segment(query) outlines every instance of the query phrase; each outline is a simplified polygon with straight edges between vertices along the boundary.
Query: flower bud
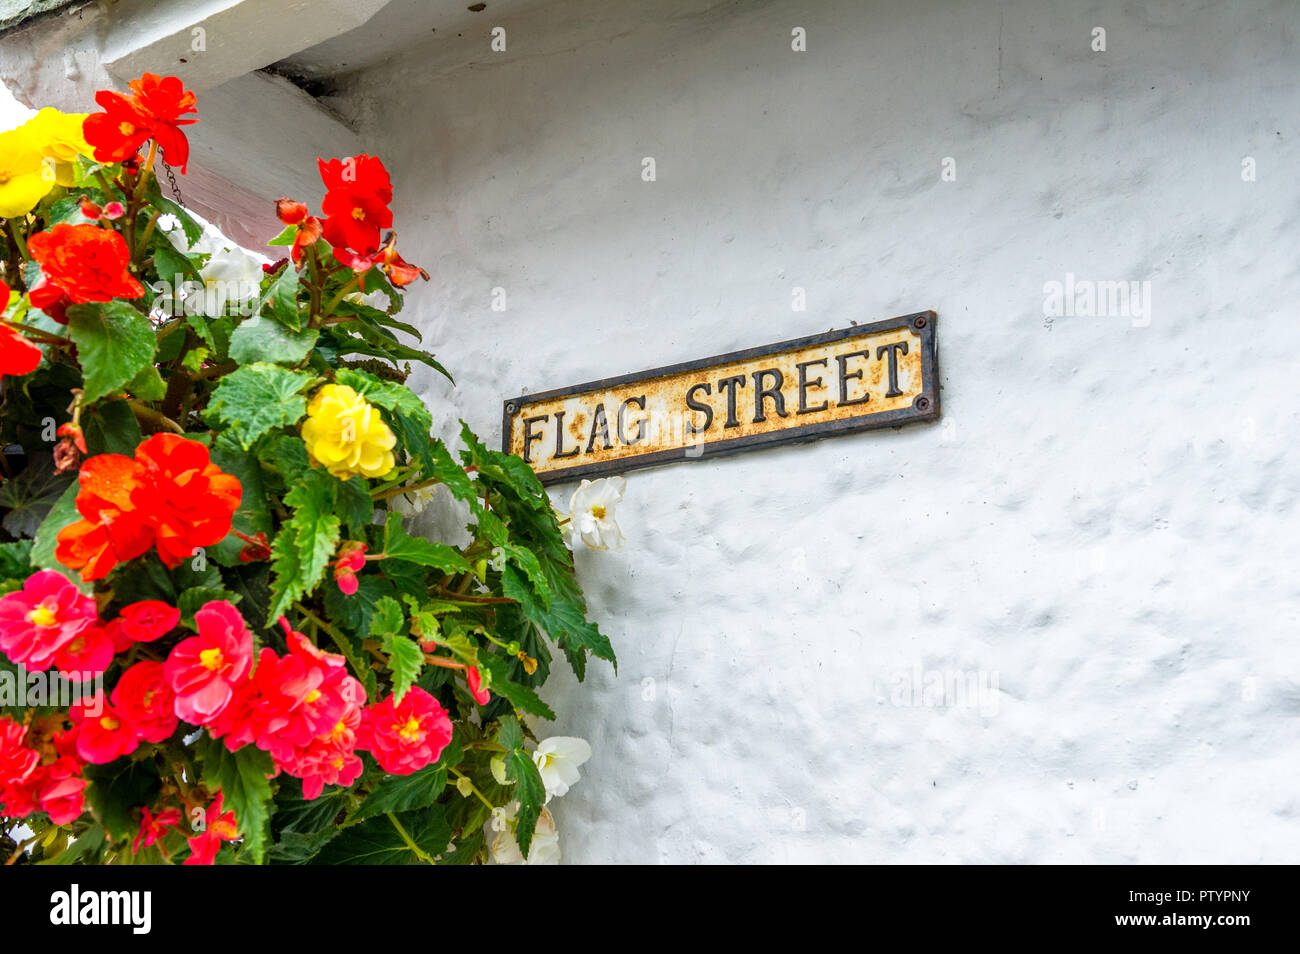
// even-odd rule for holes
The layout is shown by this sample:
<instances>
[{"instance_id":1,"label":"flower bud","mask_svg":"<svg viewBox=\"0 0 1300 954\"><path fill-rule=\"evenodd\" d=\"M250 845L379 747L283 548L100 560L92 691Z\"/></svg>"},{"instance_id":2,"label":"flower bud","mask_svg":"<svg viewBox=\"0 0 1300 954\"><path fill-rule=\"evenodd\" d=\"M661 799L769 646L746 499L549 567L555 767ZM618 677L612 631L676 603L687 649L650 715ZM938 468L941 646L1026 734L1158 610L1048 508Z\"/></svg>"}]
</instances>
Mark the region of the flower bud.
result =
<instances>
[{"instance_id":1,"label":"flower bud","mask_svg":"<svg viewBox=\"0 0 1300 954\"><path fill-rule=\"evenodd\" d=\"M305 219L308 213L307 205L287 198L281 198L276 201L276 213L279 219L287 225L298 225Z\"/></svg>"}]
</instances>

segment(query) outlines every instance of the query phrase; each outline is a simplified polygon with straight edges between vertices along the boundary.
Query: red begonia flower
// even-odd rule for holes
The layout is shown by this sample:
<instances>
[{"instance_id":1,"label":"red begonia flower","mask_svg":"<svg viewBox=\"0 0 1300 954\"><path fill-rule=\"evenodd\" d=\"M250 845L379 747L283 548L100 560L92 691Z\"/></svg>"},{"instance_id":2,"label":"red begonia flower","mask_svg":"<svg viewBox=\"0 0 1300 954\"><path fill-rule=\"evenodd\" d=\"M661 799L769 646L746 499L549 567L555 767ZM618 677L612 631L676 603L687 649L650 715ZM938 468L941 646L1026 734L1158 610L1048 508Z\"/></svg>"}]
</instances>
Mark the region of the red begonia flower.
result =
<instances>
[{"instance_id":1,"label":"red begonia flower","mask_svg":"<svg viewBox=\"0 0 1300 954\"><path fill-rule=\"evenodd\" d=\"M253 653L252 637L236 608L226 601L210 601L194 614L198 635L181 641L171 652L164 666L167 682L176 695L174 710L179 717L194 725L203 726L215 721L233 700L236 689L246 681L252 667Z\"/></svg>"},{"instance_id":2,"label":"red begonia flower","mask_svg":"<svg viewBox=\"0 0 1300 954\"><path fill-rule=\"evenodd\" d=\"M348 541L341 545L334 566L334 576L341 592L347 595L353 595L357 592L359 584L356 574L365 566L367 545L358 541Z\"/></svg>"},{"instance_id":3,"label":"red begonia flower","mask_svg":"<svg viewBox=\"0 0 1300 954\"><path fill-rule=\"evenodd\" d=\"M317 160L327 192L321 206L325 219L323 226L325 236L332 246L349 248L364 255L379 250L381 230L392 226L392 213L388 206L392 199L391 181L383 163L376 157L361 155L345 159Z\"/></svg>"},{"instance_id":4,"label":"red begonia flower","mask_svg":"<svg viewBox=\"0 0 1300 954\"><path fill-rule=\"evenodd\" d=\"M115 651L112 637L102 627L94 626L85 629L60 649L55 658L55 665L62 674L73 681L82 681L82 677L100 675L107 671L113 660Z\"/></svg>"},{"instance_id":5,"label":"red begonia flower","mask_svg":"<svg viewBox=\"0 0 1300 954\"><path fill-rule=\"evenodd\" d=\"M42 768L38 795L41 810L47 812L55 825L67 825L80 817L84 809L84 792L89 782L80 776L81 764L75 758L61 757L51 764Z\"/></svg>"},{"instance_id":6,"label":"red begonia flower","mask_svg":"<svg viewBox=\"0 0 1300 954\"><path fill-rule=\"evenodd\" d=\"M159 556L169 568L175 568L194 555L198 548L218 544L230 531L232 518L240 503L242 492L238 479L223 472L211 462L208 449L198 442L170 433L161 433L147 439L137 449L135 458L144 468L143 486L136 498L136 507L145 512L155 532Z\"/></svg>"},{"instance_id":7,"label":"red begonia flower","mask_svg":"<svg viewBox=\"0 0 1300 954\"><path fill-rule=\"evenodd\" d=\"M0 650L11 662L37 672L48 670L61 650L89 628L97 626L98 621L94 599L80 593L76 586L59 572L52 570L43 570L30 575L21 588L0 597Z\"/></svg>"},{"instance_id":8,"label":"red begonia flower","mask_svg":"<svg viewBox=\"0 0 1300 954\"><path fill-rule=\"evenodd\" d=\"M102 691L90 697L82 699L70 707L69 716L77 728L76 737L76 750L79 757L88 763L105 764L134 751L138 746L139 740L135 727L118 711L111 706Z\"/></svg>"},{"instance_id":9,"label":"red begonia flower","mask_svg":"<svg viewBox=\"0 0 1300 954\"><path fill-rule=\"evenodd\" d=\"M469 666L466 673L469 689L476 702L480 705L486 705L491 699L490 693L482 684L482 680L479 671L476 667Z\"/></svg>"},{"instance_id":10,"label":"red begonia flower","mask_svg":"<svg viewBox=\"0 0 1300 954\"><path fill-rule=\"evenodd\" d=\"M411 687L399 703L395 703L393 696L364 710L362 720L357 732L357 748L370 750L381 767L390 774L409 775L436 761L452 737L452 723L446 711L434 697L420 687Z\"/></svg>"},{"instance_id":11,"label":"red begonia flower","mask_svg":"<svg viewBox=\"0 0 1300 954\"><path fill-rule=\"evenodd\" d=\"M0 375L26 375L38 366L42 356L42 351L16 329L6 325L0 325ZM7 306L10 295L10 288L0 280L0 314Z\"/></svg>"},{"instance_id":12,"label":"red begonia flower","mask_svg":"<svg viewBox=\"0 0 1300 954\"><path fill-rule=\"evenodd\" d=\"M136 154L139 148L152 134L152 120L137 104L134 100L114 91L102 90L96 93L95 101L104 111L90 114L83 123L82 132L88 144L93 148L94 158L100 163L119 163Z\"/></svg>"},{"instance_id":13,"label":"red begonia flower","mask_svg":"<svg viewBox=\"0 0 1300 954\"><path fill-rule=\"evenodd\" d=\"M174 733L179 723L175 710L175 694L166 680L163 663L143 661L133 665L120 677L111 697L113 707L132 723L142 741L155 743L164 741Z\"/></svg>"},{"instance_id":14,"label":"red begonia flower","mask_svg":"<svg viewBox=\"0 0 1300 954\"><path fill-rule=\"evenodd\" d=\"M374 267L379 267L395 286L402 287L410 284L418 278L429 279L429 274L424 269L406 262L395 250L395 235L390 233L383 247L370 254L358 254L341 247L334 247L333 252L337 260L358 275L364 274Z\"/></svg>"},{"instance_id":15,"label":"red begonia flower","mask_svg":"<svg viewBox=\"0 0 1300 954\"><path fill-rule=\"evenodd\" d=\"M124 607L118 612L122 623L123 635L133 642L152 642L165 635L177 626L180 620L180 610L163 601L155 600L137 601Z\"/></svg>"},{"instance_id":16,"label":"red begonia flower","mask_svg":"<svg viewBox=\"0 0 1300 954\"><path fill-rule=\"evenodd\" d=\"M134 105L149 118L150 133L163 152L166 161L179 169L182 174L186 173L189 151L188 139L179 127L197 122L197 118L181 118L195 111L196 98L194 93L185 89L181 80L174 76L161 77L155 74L146 72L139 79L131 81L129 85L134 94Z\"/></svg>"},{"instance_id":17,"label":"red begonia flower","mask_svg":"<svg viewBox=\"0 0 1300 954\"><path fill-rule=\"evenodd\" d=\"M133 842L132 853L138 853L142 840L145 847L150 847L167 835L168 829L178 827L183 819L180 810L174 807L164 809L155 816L147 805L142 811L142 818L139 832Z\"/></svg>"},{"instance_id":18,"label":"red begonia flower","mask_svg":"<svg viewBox=\"0 0 1300 954\"><path fill-rule=\"evenodd\" d=\"M206 810L204 830L199 834L187 839L192 853L183 864L188 865L209 865L213 864L221 843L235 840L240 837L234 811L222 811L224 793L219 792L214 801Z\"/></svg>"},{"instance_id":19,"label":"red begonia flower","mask_svg":"<svg viewBox=\"0 0 1300 954\"><path fill-rule=\"evenodd\" d=\"M82 580L101 579L119 563L140 556L156 543L160 557L169 568L177 567L202 547L218 543L228 534L242 495L239 480L211 463L208 449L198 442L166 432L146 439L137 449L134 461L122 455L102 454L91 458L82 469L76 505L83 519L64 528L57 536L56 558L66 567L82 570Z\"/></svg>"}]
</instances>

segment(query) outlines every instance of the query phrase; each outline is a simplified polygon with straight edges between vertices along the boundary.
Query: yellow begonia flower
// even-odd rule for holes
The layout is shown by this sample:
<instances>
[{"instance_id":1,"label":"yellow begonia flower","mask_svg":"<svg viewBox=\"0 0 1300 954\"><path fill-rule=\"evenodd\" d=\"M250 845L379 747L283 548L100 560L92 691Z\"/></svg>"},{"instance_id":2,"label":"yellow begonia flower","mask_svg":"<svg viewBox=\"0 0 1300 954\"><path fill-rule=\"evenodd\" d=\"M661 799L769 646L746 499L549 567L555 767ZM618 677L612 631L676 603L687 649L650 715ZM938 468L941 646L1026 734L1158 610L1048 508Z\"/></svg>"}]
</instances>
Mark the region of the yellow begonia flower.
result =
<instances>
[{"instance_id":1,"label":"yellow begonia flower","mask_svg":"<svg viewBox=\"0 0 1300 954\"><path fill-rule=\"evenodd\" d=\"M36 116L19 128L18 132L25 132L43 155L52 161L56 183L63 186L73 186L76 181L76 162L78 155L93 159L93 149L85 140L82 128L88 114L67 114L55 109L47 107L40 110Z\"/></svg>"},{"instance_id":2,"label":"yellow begonia flower","mask_svg":"<svg viewBox=\"0 0 1300 954\"><path fill-rule=\"evenodd\" d=\"M345 480L359 474L368 478L383 477L393 469L396 460L392 451L397 440L378 411L349 386L326 384L315 394L308 408L308 419L302 426L301 435L313 460L324 467L336 478Z\"/></svg>"},{"instance_id":3,"label":"yellow begonia flower","mask_svg":"<svg viewBox=\"0 0 1300 954\"><path fill-rule=\"evenodd\" d=\"M18 218L31 211L54 186L53 162L48 163L42 151L30 136L20 128L0 133L0 218Z\"/></svg>"}]
</instances>

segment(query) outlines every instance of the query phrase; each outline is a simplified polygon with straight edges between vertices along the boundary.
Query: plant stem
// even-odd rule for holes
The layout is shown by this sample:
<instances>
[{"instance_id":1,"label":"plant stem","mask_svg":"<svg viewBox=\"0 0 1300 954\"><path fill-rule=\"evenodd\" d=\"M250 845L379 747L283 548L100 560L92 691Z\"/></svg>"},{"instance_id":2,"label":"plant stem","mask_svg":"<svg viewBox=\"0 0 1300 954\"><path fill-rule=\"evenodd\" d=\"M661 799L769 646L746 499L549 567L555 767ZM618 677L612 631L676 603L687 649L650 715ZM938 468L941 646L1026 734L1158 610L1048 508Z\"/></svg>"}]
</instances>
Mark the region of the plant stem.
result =
<instances>
[{"instance_id":1,"label":"plant stem","mask_svg":"<svg viewBox=\"0 0 1300 954\"><path fill-rule=\"evenodd\" d=\"M320 630L324 631L330 636L354 669L358 679L366 672L367 667L363 666L354 656L347 638L340 633L329 624L304 606L301 602L295 601L293 605L296 611Z\"/></svg>"},{"instance_id":2,"label":"plant stem","mask_svg":"<svg viewBox=\"0 0 1300 954\"><path fill-rule=\"evenodd\" d=\"M170 418L158 411L153 409L133 398L128 397L126 401L138 419L142 422L183 435L185 431L182 426Z\"/></svg>"},{"instance_id":3,"label":"plant stem","mask_svg":"<svg viewBox=\"0 0 1300 954\"><path fill-rule=\"evenodd\" d=\"M440 478L433 478L413 484L399 486L372 493L372 499L376 501L388 499L392 497L422 489L442 482Z\"/></svg>"},{"instance_id":4,"label":"plant stem","mask_svg":"<svg viewBox=\"0 0 1300 954\"><path fill-rule=\"evenodd\" d=\"M152 174L153 166L157 156L158 147L156 140L151 140L147 159L141 167L133 196L136 201L142 198L147 178ZM133 231L135 225L134 220L129 220L129 226Z\"/></svg>"},{"instance_id":5,"label":"plant stem","mask_svg":"<svg viewBox=\"0 0 1300 954\"><path fill-rule=\"evenodd\" d=\"M142 248L147 247L150 239L155 229L157 221L161 214L161 209L155 209L147 223L146 228L140 243Z\"/></svg>"},{"instance_id":6,"label":"plant stem","mask_svg":"<svg viewBox=\"0 0 1300 954\"><path fill-rule=\"evenodd\" d=\"M20 230L16 226L13 219L6 219L6 225L13 240L17 248L24 260L28 261L32 260L25 241Z\"/></svg>"},{"instance_id":7,"label":"plant stem","mask_svg":"<svg viewBox=\"0 0 1300 954\"><path fill-rule=\"evenodd\" d=\"M496 807L488 800L484 796L473 783L468 776L461 772L453 766L448 766L449 772L454 775L459 779L465 779L469 780L472 791L478 798L490 811L494 811Z\"/></svg>"},{"instance_id":8,"label":"plant stem","mask_svg":"<svg viewBox=\"0 0 1300 954\"><path fill-rule=\"evenodd\" d=\"M387 812L386 816L407 845L420 861L430 865L437 863L417 845L392 812Z\"/></svg>"},{"instance_id":9,"label":"plant stem","mask_svg":"<svg viewBox=\"0 0 1300 954\"><path fill-rule=\"evenodd\" d=\"M328 317L347 294L351 292L355 287L359 286L360 276L355 275L352 279L342 287L326 306L322 313L323 316Z\"/></svg>"},{"instance_id":10,"label":"plant stem","mask_svg":"<svg viewBox=\"0 0 1300 954\"><path fill-rule=\"evenodd\" d=\"M504 604L518 602L506 597L481 597L455 592L442 587L438 587L440 597L451 602L461 602L473 604Z\"/></svg>"},{"instance_id":11,"label":"plant stem","mask_svg":"<svg viewBox=\"0 0 1300 954\"><path fill-rule=\"evenodd\" d=\"M42 343L66 347L69 343L66 338L51 334L35 327L11 321L0 321L2 325L16 330Z\"/></svg>"}]
</instances>

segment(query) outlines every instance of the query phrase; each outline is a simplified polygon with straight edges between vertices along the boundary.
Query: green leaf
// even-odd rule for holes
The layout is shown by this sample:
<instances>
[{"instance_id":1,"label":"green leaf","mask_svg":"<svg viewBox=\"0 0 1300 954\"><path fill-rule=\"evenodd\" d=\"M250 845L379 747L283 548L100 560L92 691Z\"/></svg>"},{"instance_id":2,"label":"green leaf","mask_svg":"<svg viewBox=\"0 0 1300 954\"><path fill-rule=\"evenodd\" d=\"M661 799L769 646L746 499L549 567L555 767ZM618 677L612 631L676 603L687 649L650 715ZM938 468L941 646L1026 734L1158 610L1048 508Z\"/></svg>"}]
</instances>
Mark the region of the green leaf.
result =
<instances>
[{"instance_id":1,"label":"green leaf","mask_svg":"<svg viewBox=\"0 0 1300 954\"><path fill-rule=\"evenodd\" d=\"M307 402L300 392L317 384L319 379L313 376L288 370L273 364L259 362L243 366L223 378L213 393L205 419L215 427L225 427L244 449L248 450L258 438L275 428L293 425L306 413Z\"/></svg>"},{"instance_id":2,"label":"green leaf","mask_svg":"<svg viewBox=\"0 0 1300 954\"><path fill-rule=\"evenodd\" d=\"M184 355L181 362L182 368L192 374L197 374L211 353L209 347L194 347L187 351Z\"/></svg>"},{"instance_id":3,"label":"green leaf","mask_svg":"<svg viewBox=\"0 0 1300 954\"><path fill-rule=\"evenodd\" d=\"M177 605L181 613L181 622L188 627L194 627L194 614L207 603L213 601L224 601L237 605L242 597L222 587L194 587L185 590L180 594Z\"/></svg>"},{"instance_id":4,"label":"green leaf","mask_svg":"<svg viewBox=\"0 0 1300 954\"><path fill-rule=\"evenodd\" d=\"M324 587L324 604L329 619L334 625L359 634L368 632L378 601L386 596L393 596L397 593L391 581L385 577L373 574L363 574L358 577L358 592L351 596L342 593L337 586Z\"/></svg>"},{"instance_id":5,"label":"green leaf","mask_svg":"<svg viewBox=\"0 0 1300 954\"><path fill-rule=\"evenodd\" d=\"M69 486L76 481L72 474L56 474L50 454L44 454L39 458L30 461L21 473L0 484L0 508L4 508L3 527L13 537L33 537Z\"/></svg>"},{"instance_id":6,"label":"green leaf","mask_svg":"<svg viewBox=\"0 0 1300 954\"><path fill-rule=\"evenodd\" d=\"M424 664L423 653L418 644L401 633L405 624L404 615L400 604L390 596L384 596L377 601L369 623L368 636L373 639L381 640L382 651L388 656L388 668L393 677L393 696L399 703L418 676Z\"/></svg>"},{"instance_id":7,"label":"green leaf","mask_svg":"<svg viewBox=\"0 0 1300 954\"><path fill-rule=\"evenodd\" d=\"M329 842L339 835L339 828L327 827L310 834L302 834L295 831L287 831L281 834L278 840L267 850L267 861L272 864L293 864L300 865L309 863Z\"/></svg>"},{"instance_id":8,"label":"green leaf","mask_svg":"<svg viewBox=\"0 0 1300 954\"><path fill-rule=\"evenodd\" d=\"M480 650L478 654L479 666L491 674L490 691L503 697L515 708L529 714L553 721L557 716L532 688L510 680L511 661L495 653Z\"/></svg>"},{"instance_id":9,"label":"green leaf","mask_svg":"<svg viewBox=\"0 0 1300 954\"><path fill-rule=\"evenodd\" d=\"M200 282L203 280L198 268L188 256L178 251L165 238L153 246L154 266L160 280L169 284L176 291L181 281L188 277Z\"/></svg>"},{"instance_id":10,"label":"green leaf","mask_svg":"<svg viewBox=\"0 0 1300 954\"><path fill-rule=\"evenodd\" d=\"M522 547L507 543L501 547L508 562L524 574L532 585L535 593L542 604L543 608L549 608L550 598L549 584L538 557L531 551Z\"/></svg>"},{"instance_id":11,"label":"green leaf","mask_svg":"<svg viewBox=\"0 0 1300 954\"><path fill-rule=\"evenodd\" d=\"M313 864L332 865L407 865L420 863L422 859L412 848L412 844L426 857L436 857L447 848L451 838L451 829L439 804L424 809L402 813L385 813L347 829L327 844L313 860Z\"/></svg>"},{"instance_id":12,"label":"green leaf","mask_svg":"<svg viewBox=\"0 0 1300 954\"><path fill-rule=\"evenodd\" d=\"M152 204L177 218L186 237L188 245L192 248L203 236L203 227L183 207L162 195L156 179L148 186L147 193Z\"/></svg>"},{"instance_id":13,"label":"green leaf","mask_svg":"<svg viewBox=\"0 0 1300 954\"><path fill-rule=\"evenodd\" d=\"M262 470L255 455L242 449L226 434L221 434L211 447L211 461L224 472L236 476L242 488L240 504L233 517L232 528L252 538L259 532L265 532L269 538L273 528L262 477ZM216 560L231 567L239 564L239 554L246 544L232 533L219 543L213 552Z\"/></svg>"},{"instance_id":14,"label":"green leaf","mask_svg":"<svg viewBox=\"0 0 1300 954\"><path fill-rule=\"evenodd\" d=\"M481 505L473 481L463 466L454 461L443 441L435 441L431 447L431 455L433 466L433 476L445 484L456 498L471 505L476 513Z\"/></svg>"},{"instance_id":15,"label":"green leaf","mask_svg":"<svg viewBox=\"0 0 1300 954\"><path fill-rule=\"evenodd\" d=\"M400 604L390 596L384 596L375 602L373 613L368 626L367 633L370 638L380 639L402 633L404 626L404 615Z\"/></svg>"},{"instance_id":16,"label":"green leaf","mask_svg":"<svg viewBox=\"0 0 1300 954\"><path fill-rule=\"evenodd\" d=\"M614 652L608 639L595 624L587 621L585 603L577 585L558 587L559 582L553 575L548 577L552 587L550 606L545 606L536 596L535 590L525 575L512 565L507 565L502 575L502 582L504 595L519 602L525 616L544 631L563 648L589 651L599 658L614 662ZM575 667L575 673L581 678L583 674L580 662ZM574 664L575 655L569 654L570 663Z\"/></svg>"},{"instance_id":17,"label":"green leaf","mask_svg":"<svg viewBox=\"0 0 1300 954\"><path fill-rule=\"evenodd\" d=\"M385 530L383 551L389 559L396 559L434 568L449 573L465 573L471 571L471 566L458 550L450 546L411 536L404 528L402 514L392 510L389 514Z\"/></svg>"},{"instance_id":18,"label":"green leaf","mask_svg":"<svg viewBox=\"0 0 1300 954\"><path fill-rule=\"evenodd\" d=\"M419 675L424 663L423 653L418 644L408 637L400 635L393 635L383 638L382 649L389 656L388 667L393 677L393 696L395 702L400 702Z\"/></svg>"},{"instance_id":19,"label":"green leaf","mask_svg":"<svg viewBox=\"0 0 1300 954\"><path fill-rule=\"evenodd\" d=\"M298 299L300 291L300 274L291 263L284 266L273 281L258 304L257 314L269 308L270 316L287 328L296 332L301 329L301 320L298 309Z\"/></svg>"},{"instance_id":20,"label":"green leaf","mask_svg":"<svg viewBox=\"0 0 1300 954\"><path fill-rule=\"evenodd\" d=\"M454 738L441 753L438 761L412 774L404 776L384 775L372 791L345 822L345 828L387 812L406 812L424 808L434 804L446 787L448 767L458 765L463 755L463 750L459 742Z\"/></svg>"},{"instance_id":21,"label":"green leaf","mask_svg":"<svg viewBox=\"0 0 1300 954\"><path fill-rule=\"evenodd\" d=\"M166 386L158 370L153 364L147 366L128 383L127 390L138 399L145 401L160 401L164 398L166 391Z\"/></svg>"},{"instance_id":22,"label":"green leaf","mask_svg":"<svg viewBox=\"0 0 1300 954\"><path fill-rule=\"evenodd\" d=\"M268 625L285 612L291 603L313 590L322 579L340 538L340 519L334 511L337 482L324 471L308 471L284 498L284 502L295 509L292 516L281 528L272 545L274 580L272 585L273 599L268 619Z\"/></svg>"},{"instance_id":23,"label":"green leaf","mask_svg":"<svg viewBox=\"0 0 1300 954\"><path fill-rule=\"evenodd\" d=\"M240 365L262 361L280 364L296 365L302 362L315 345L319 332L315 330L292 331L280 322L259 315L246 320L237 327L231 337L228 356Z\"/></svg>"},{"instance_id":24,"label":"green leaf","mask_svg":"<svg viewBox=\"0 0 1300 954\"><path fill-rule=\"evenodd\" d=\"M49 220L50 226L57 224L69 224L76 225L93 224L97 221L90 219L81 212L81 193L65 196L52 203L49 213ZM92 195L88 193L86 197L99 204L100 193L96 192Z\"/></svg>"},{"instance_id":25,"label":"green leaf","mask_svg":"<svg viewBox=\"0 0 1300 954\"><path fill-rule=\"evenodd\" d=\"M195 745L202 764L202 776L205 783L220 789L224 795L223 810L233 811L243 840L243 851L247 851L255 863L263 863L268 823L273 807L271 786L268 777L276 771L270 755L248 744L232 754L222 742L204 733Z\"/></svg>"},{"instance_id":26,"label":"green leaf","mask_svg":"<svg viewBox=\"0 0 1300 954\"><path fill-rule=\"evenodd\" d=\"M31 556L33 565L46 569L56 569L75 582L79 582L79 575L74 571L64 567L55 559L57 533L65 527L82 518L74 506L79 486L74 480L65 490L36 531L34 544Z\"/></svg>"},{"instance_id":27,"label":"green leaf","mask_svg":"<svg viewBox=\"0 0 1300 954\"><path fill-rule=\"evenodd\" d=\"M134 811L140 806L152 805L161 786L161 780L152 761L126 761L119 759L105 765L87 766L83 776L90 781L84 793L91 812L114 841L130 841L138 831L139 823Z\"/></svg>"},{"instance_id":28,"label":"green leaf","mask_svg":"<svg viewBox=\"0 0 1300 954\"><path fill-rule=\"evenodd\" d=\"M32 571L31 557L33 541L29 539L22 539L17 541L0 544L0 579L7 580L17 579L25 581Z\"/></svg>"},{"instance_id":29,"label":"green leaf","mask_svg":"<svg viewBox=\"0 0 1300 954\"><path fill-rule=\"evenodd\" d=\"M292 246L295 240L298 230L298 226L292 225L287 225L276 237L265 243L270 246Z\"/></svg>"},{"instance_id":30,"label":"green leaf","mask_svg":"<svg viewBox=\"0 0 1300 954\"><path fill-rule=\"evenodd\" d=\"M520 805L515 836L524 857L528 856L540 811L545 801L545 787L537 768L530 755L523 747L523 734L515 717L507 716L501 720L497 741L506 749L505 760L507 778L515 784L515 797Z\"/></svg>"},{"instance_id":31,"label":"green leaf","mask_svg":"<svg viewBox=\"0 0 1300 954\"><path fill-rule=\"evenodd\" d=\"M103 846L106 835L102 825L93 825L73 842L62 852L54 858L38 862L42 865L71 865L79 863L83 857L93 858Z\"/></svg>"},{"instance_id":32,"label":"green leaf","mask_svg":"<svg viewBox=\"0 0 1300 954\"><path fill-rule=\"evenodd\" d=\"M210 322L207 316L193 312L186 311L183 318L190 327L205 343L209 353L218 350L213 328L214 321Z\"/></svg>"},{"instance_id":33,"label":"green leaf","mask_svg":"<svg viewBox=\"0 0 1300 954\"><path fill-rule=\"evenodd\" d=\"M374 505L365 480L359 476L355 476L349 480L340 483L338 489L338 512L341 519L354 533L361 534L372 524Z\"/></svg>"},{"instance_id":34,"label":"green leaf","mask_svg":"<svg viewBox=\"0 0 1300 954\"><path fill-rule=\"evenodd\" d=\"M148 318L122 302L112 302L70 306L67 310L70 336L76 345L85 380L83 403L89 404L126 385L152 362L156 346L155 334Z\"/></svg>"}]
</instances>

